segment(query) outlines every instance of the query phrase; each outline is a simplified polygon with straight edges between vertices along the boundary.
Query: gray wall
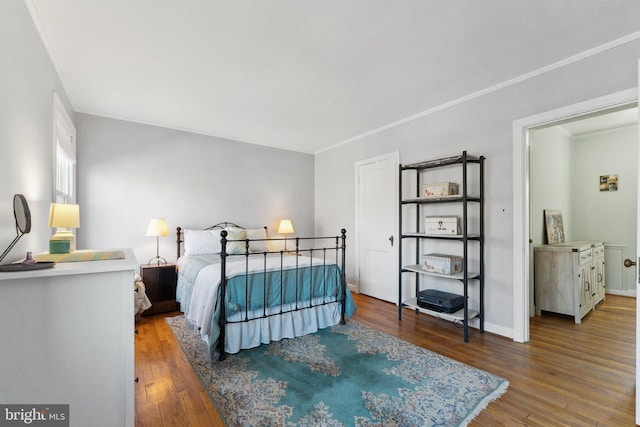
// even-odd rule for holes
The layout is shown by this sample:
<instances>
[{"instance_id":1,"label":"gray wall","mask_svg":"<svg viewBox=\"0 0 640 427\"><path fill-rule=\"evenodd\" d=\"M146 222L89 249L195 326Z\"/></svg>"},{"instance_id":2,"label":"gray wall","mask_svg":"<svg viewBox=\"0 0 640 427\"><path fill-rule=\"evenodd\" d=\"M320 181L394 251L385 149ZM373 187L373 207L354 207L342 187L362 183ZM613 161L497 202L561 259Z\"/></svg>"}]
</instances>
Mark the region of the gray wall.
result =
<instances>
[{"instance_id":1,"label":"gray wall","mask_svg":"<svg viewBox=\"0 0 640 427\"><path fill-rule=\"evenodd\" d=\"M38 252L48 250L48 242L52 232L47 223L49 208L53 195L52 171L53 157L53 92L57 93L73 119L73 113L64 90L24 2L20 0L5 0L0 3L0 253L12 241L16 234L12 205L13 195L17 193L24 194L29 204L32 215L32 232L24 237L3 262L14 261L23 258L26 251Z\"/></svg>"},{"instance_id":2,"label":"gray wall","mask_svg":"<svg viewBox=\"0 0 640 427\"><path fill-rule=\"evenodd\" d=\"M81 227L78 231L78 248L133 248L140 263L145 263L156 254L156 239L144 235L151 218L164 217L167 221L172 235L160 239L160 254L168 260L175 260L175 227L203 228L222 221L231 221L250 228L268 226L272 237L281 237L276 232L280 218L291 218L297 236L313 235L314 213L314 163L312 155L259 146L174 130L83 114L77 114L78 201L80 205Z\"/></svg>"},{"instance_id":3,"label":"gray wall","mask_svg":"<svg viewBox=\"0 0 640 427\"><path fill-rule=\"evenodd\" d=\"M472 154L486 155L486 266L486 313L487 329L506 335L512 335L513 277L513 188L512 183L513 121L565 106L638 86L638 59L640 55L640 41L634 41L482 96L359 140L316 155L316 231L321 233L329 229L344 227L349 231L355 228L355 202L354 162L397 150L401 152L401 162L406 163L452 155L465 150ZM357 284L354 247L352 243L349 247L347 273L349 281ZM506 216L500 213L506 209Z\"/></svg>"}]
</instances>

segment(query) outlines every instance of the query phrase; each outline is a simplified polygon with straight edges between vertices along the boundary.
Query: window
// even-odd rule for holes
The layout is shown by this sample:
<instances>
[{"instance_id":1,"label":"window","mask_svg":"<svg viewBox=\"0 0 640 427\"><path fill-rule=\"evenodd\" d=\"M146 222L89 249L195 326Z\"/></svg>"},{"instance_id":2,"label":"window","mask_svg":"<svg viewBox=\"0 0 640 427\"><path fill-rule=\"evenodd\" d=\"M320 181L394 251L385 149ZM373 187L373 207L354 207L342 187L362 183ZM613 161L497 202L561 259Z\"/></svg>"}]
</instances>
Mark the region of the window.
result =
<instances>
[{"instance_id":1,"label":"window","mask_svg":"<svg viewBox=\"0 0 640 427\"><path fill-rule=\"evenodd\" d=\"M57 203L65 203L76 204L76 129L58 96L54 92L54 174L53 178L54 184L54 189L53 200Z\"/></svg>"}]
</instances>

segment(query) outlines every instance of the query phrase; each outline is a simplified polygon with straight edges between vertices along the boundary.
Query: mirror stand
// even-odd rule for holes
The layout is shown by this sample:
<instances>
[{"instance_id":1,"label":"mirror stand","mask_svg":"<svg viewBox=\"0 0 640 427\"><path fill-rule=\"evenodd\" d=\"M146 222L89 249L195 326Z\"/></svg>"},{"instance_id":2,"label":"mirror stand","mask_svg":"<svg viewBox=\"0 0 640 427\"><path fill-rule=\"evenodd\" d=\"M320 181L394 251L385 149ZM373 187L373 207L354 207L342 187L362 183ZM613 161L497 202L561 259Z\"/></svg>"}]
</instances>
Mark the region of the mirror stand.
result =
<instances>
[{"instance_id":1,"label":"mirror stand","mask_svg":"<svg viewBox=\"0 0 640 427\"><path fill-rule=\"evenodd\" d=\"M23 235L29 233L31 229L31 216L29 207L25 197L21 194L15 194L13 201L13 208L17 234L15 238L0 256L0 264L17 243ZM35 263L24 263L0 265L0 271L22 271L40 269L50 268L54 266L55 262L37 262Z\"/></svg>"}]
</instances>

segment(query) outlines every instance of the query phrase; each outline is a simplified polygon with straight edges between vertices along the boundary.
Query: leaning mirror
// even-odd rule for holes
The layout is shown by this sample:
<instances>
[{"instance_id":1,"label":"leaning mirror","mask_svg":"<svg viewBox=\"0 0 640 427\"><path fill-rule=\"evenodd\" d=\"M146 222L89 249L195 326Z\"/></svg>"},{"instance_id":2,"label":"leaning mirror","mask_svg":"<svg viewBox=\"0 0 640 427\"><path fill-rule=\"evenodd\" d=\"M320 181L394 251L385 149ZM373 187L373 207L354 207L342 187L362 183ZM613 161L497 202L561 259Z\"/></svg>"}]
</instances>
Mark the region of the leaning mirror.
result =
<instances>
[{"instance_id":1,"label":"leaning mirror","mask_svg":"<svg viewBox=\"0 0 640 427\"><path fill-rule=\"evenodd\" d=\"M6 249L0 256L0 264L24 234L28 234L31 230L31 215L29 207L25 197L21 194L15 194L13 201L13 207L16 229L16 236L14 239ZM19 271L41 269L53 267L55 263L51 262L32 262L30 263L23 263L0 265L0 271Z\"/></svg>"},{"instance_id":2,"label":"leaning mirror","mask_svg":"<svg viewBox=\"0 0 640 427\"><path fill-rule=\"evenodd\" d=\"M22 194L15 194L13 203L14 207L14 216L15 218L17 231L19 235L28 234L31 229L31 216L28 204L25 198Z\"/></svg>"}]
</instances>

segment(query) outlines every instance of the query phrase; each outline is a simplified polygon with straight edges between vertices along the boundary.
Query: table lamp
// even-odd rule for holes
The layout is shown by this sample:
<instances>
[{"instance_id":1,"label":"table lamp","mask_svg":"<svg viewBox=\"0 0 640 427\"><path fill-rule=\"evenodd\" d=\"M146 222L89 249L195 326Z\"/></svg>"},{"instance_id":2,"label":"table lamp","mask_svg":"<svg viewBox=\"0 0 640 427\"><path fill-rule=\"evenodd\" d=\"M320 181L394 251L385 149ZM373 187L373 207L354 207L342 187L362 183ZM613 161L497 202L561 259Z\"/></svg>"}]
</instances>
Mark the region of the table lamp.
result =
<instances>
[{"instance_id":1,"label":"table lamp","mask_svg":"<svg viewBox=\"0 0 640 427\"><path fill-rule=\"evenodd\" d=\"M285 243L284 248L285 252L287 250L286 246L286 242L287 240L286 235L288 234L294 233L294 231L291 220L287 219L282 219L280 222L277 233L285 235Z\"/></svg>"},{"instance_id":2,"label":"table lamp","mask_svg":"<svg viewBox=\"0 0 640 427\"><path fill-rule=\"evenodd\" d=\"M71 228L80 228L79 213L79 205L75 204L70 204L52 203L50 206L50 211L48 223L49 227L57 229L49 242L49 252L53 254L56 253L69 253L75 250L75 236Z\"/></svg>"},{"instance_id":3,"label":"table lamp","mask_svg":"<svg viewBox=\"0 0 640 427\"><path fill-rule=\"evenodd\" d=\"M146 236L152 236L156 237L157 243L157 252L156 257L149 260L148 264L151 264L152 261L156 261L158 265L161 264L161 259L163 264L165 264L168 262L164 258L159 256L159 236L169 236L169 231L165 219L161 218L157 218L151 220L146 232Z\"/></svg>"}]
</instances>

